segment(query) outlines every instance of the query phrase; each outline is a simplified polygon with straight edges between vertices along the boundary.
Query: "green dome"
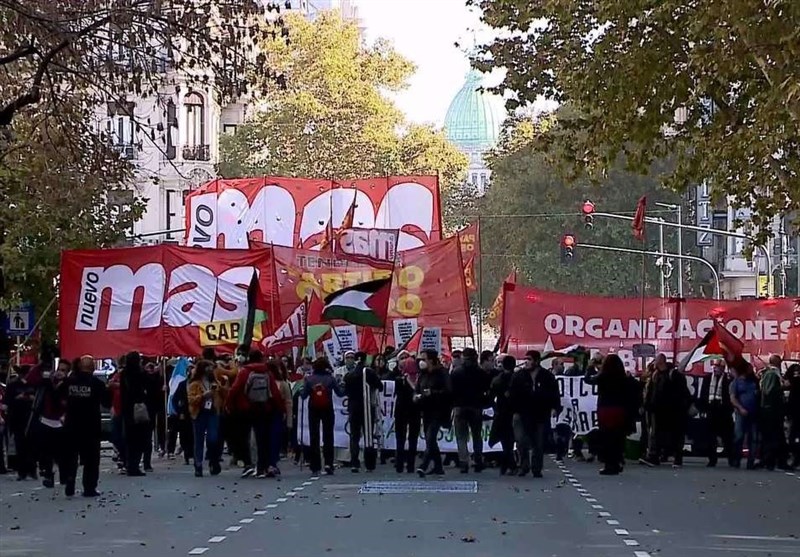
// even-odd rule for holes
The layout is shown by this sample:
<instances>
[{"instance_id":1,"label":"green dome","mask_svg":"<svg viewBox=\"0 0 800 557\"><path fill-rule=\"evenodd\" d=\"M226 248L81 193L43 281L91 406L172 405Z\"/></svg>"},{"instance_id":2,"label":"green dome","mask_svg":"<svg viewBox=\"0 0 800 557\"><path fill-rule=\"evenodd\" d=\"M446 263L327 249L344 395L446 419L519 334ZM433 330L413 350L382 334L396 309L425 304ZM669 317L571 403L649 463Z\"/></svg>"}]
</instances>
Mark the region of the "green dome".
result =
<instances>
[{"instance_id":1,"label":"green dome","mask_svg":"<svg viewBox=\"0 0 800 557\"><path fill-rule=\"evenodd\" d=\"M473 68L467 75L463 86L453 99L447 111L444 123L445 131L447 138L463 150L487 150L496 144L503 118L492 96L479 90L482 84L482 75Z\"/></svg>"}]
</instances>

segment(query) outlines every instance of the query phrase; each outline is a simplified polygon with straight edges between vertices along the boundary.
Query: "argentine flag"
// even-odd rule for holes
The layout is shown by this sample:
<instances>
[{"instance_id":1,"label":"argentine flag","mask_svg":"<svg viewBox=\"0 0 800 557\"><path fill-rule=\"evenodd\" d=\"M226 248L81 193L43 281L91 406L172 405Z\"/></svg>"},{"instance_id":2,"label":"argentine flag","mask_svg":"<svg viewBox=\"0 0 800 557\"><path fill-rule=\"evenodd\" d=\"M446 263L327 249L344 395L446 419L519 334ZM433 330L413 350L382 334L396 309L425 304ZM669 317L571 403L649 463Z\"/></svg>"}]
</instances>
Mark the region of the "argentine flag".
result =
<instances>
[{"instance_id":1,"label":"argentine flag","mask_svg":"<svg viewBox=\"0 0 800 557\"><path fill-rule=\"evenodd\" d=\"M169 391L167 403L168 415L177 415L173 405L173 397L179 385L187 380L188 360L186 357L181 357L176 364L170 379L169 386Z\"/></svg>"}]
</instances>

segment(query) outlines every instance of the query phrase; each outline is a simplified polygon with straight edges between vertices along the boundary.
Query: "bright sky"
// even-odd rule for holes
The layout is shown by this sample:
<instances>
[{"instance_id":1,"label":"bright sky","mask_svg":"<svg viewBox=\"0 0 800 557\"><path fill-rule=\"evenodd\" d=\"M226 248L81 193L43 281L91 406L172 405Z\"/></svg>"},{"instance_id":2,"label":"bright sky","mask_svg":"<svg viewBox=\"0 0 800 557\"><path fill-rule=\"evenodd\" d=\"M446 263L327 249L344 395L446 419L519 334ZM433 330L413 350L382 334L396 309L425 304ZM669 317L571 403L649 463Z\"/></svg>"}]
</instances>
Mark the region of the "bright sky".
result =
<instances>
[{"instance_id":1,"label":"bright sky","mask_svg":"<svg viewBox=\"0 0 800 557\"><path fill-rule=\"evenodd\" d=\"M366 31L366 38L370 42L379 37L391 40L397 50L417 66L417 71L410 81L410 86L396 97L397 104L412 122L441 125L450 102L462 85L470 65L463 47L471 47L473 40L472 30L480 26L479 15L466 7L465 0L355 0ZM456 48L456 42L463 46Z\"/></svg>"}]
</instances>

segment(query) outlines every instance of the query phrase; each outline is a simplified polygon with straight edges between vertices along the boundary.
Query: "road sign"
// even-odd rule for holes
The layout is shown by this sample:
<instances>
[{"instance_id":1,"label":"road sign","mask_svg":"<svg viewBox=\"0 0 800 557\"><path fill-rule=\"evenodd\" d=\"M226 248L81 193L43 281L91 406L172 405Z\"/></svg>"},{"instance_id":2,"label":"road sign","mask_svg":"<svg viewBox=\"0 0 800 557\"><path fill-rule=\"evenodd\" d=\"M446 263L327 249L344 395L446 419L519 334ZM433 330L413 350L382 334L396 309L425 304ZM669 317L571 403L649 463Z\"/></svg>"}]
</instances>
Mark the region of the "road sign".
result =
<instances>
[{"instance_id":1,"label":"road sign","mask_svg":"<svg viewBox=\"0 0 800 557\"><path fill-rule=\"evenodd\" d=\"M34 325L34 318L33 309L30 305L9 310L6 312L7 318L6 328L9 335L18 336L26 336L32 333Z\"/></svg>"}]
</instances>

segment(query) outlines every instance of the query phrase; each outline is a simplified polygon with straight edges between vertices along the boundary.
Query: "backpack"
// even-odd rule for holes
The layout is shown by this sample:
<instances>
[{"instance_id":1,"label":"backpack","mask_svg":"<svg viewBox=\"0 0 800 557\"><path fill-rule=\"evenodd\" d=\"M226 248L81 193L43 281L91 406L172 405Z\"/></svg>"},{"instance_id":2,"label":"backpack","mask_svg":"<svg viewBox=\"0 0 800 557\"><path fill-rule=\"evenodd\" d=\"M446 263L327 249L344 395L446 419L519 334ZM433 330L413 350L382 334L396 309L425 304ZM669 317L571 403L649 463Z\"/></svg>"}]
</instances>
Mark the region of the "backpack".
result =
<instances>
[{"instance_id":1,"label":"backpack","mask_svg":"<svg viewBox=\"0 0 800 557\"><path fill-rule=\"evenodd\" d=\"M269 377L267 373L261 373L251 372L247 380L245 392L246 392L248 399L251 403L265 403L269 401L271 396Z\"/></svg>"},{"instance_id":2,"label":"backpack","mask_svg":"<svg viewBox=\"0 0 800 557\"><path fill-rule=\"evenodd\" d=\"M332 406L332 400L330 392L323 384L319 383L312 387L310 398L310 404L311 408L321 411L330 409Z\"/></svg>"}]
</instances>

